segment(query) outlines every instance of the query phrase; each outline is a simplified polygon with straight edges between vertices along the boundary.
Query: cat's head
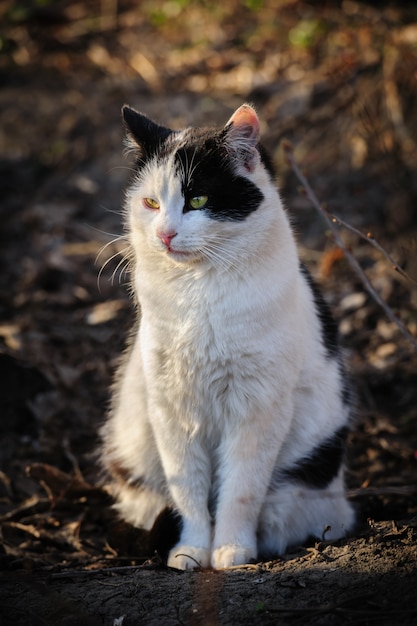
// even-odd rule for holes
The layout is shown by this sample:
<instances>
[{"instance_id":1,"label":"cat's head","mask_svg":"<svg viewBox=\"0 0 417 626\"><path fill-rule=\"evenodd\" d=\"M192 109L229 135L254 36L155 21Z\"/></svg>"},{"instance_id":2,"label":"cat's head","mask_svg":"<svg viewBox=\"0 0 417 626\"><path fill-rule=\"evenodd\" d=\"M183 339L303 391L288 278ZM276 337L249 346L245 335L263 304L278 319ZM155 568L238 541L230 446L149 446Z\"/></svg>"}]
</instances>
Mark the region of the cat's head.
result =
<instances>
[{"instance_id":1,"label":"cat's head","mask_svg":"<svg viewBox=\"0 0 417 626\"><path fill-rule=\"evenodd\" d=\"M128 194L127 210L132 242L138 254L160 254L176 263L189 263L203 260L224 266L233 261L232 255L247 248L250 239L266 225L260 223L259 214L267 194L273 189L271 164L259 144L260 125L255 111L250 105L242 105L222 129L192 128L176 131L161 126L129 107L123 107L123 117L127 130L128 146L136 155L137 175Z\"/></svg>"}]
</instances>

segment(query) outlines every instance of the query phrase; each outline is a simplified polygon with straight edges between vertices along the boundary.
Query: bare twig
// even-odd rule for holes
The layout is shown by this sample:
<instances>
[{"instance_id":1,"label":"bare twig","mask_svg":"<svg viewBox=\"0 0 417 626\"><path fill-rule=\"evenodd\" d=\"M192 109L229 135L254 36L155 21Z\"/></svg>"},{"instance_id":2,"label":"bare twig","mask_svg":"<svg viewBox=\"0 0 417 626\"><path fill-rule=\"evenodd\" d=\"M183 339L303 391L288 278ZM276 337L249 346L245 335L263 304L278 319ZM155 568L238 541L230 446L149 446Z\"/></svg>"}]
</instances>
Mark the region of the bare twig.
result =
<instances>
[{"instance_id":1,"label":"bare twig","mask_svg":"<svg viewBox=\"0 0 417 626\"><path fill-rule=\"evenodd\" d=\"M259 570L260 568L260 564L258 563L247 563L249 564L233 565L227 567L221 568L220 568L216 571L222 571L245 570Z\"/></svg>"},{"instance_id":2,"label":"bare twig","mask_svg":"<svg viewBox=\"0 0 417 626\"><path fill-rule=\"evenodd\" d=\"M376 249L381 253L390 264L392 269L406 279L416 285L417 285L417 281L406 272L403 268L399 266L386 250L380 245L371 232L366 233L366 234L357 229L337 216L331 213L323 206L322 209L332 221L332 222L340 225L354 233L359 237L371 244Z\"/></svg>"},{"instance_id":3,"label":"bare twig","mask_svg":"<svg viewBox=\"0 0 417 626\"><path fill-rule=\"evenodd\" d=\"M200 572L201 571L203 570L202 566L200 562L190 555L182 553L178 553L174 556L177 557L182 556L188 558L194 562L197 566L196 570L197 568ZM176 569L178 568L173 567L172 569Z\"/></svg>"},{"instance_id":4,"label":"bare twig","mask_svg":"<svg viewBox=\"0 0 417 626\"><path fill-rule=\"evenodd\" d=\"M48 576L52 579L71 578L78 578L89 577L97 575L106 574L127 574L148 568L142 564L142 565L111 567L106 567L87 570L67 570L60 572L52 573Z\"/></svg>"},{"instance_id":5,"label":"bare twig","mask_svg":"<svg viewBox=\"0 0 417 626\"><path fill-rule=\"evenodd\" d=\"M332 530L330 525L326 525L323 530L322 537L322 542L326 541L325 540L325 535Z\"/></svg>"},{"instance_id":6,"label":"bare twig","mask_svg":"<svg viewBox=\"0 0 417 626\"><path fill-rule=\"evenodd\" d=\"M397 485L399 486L385 487L366 487L349 490L347 494L348 498L366 497L388 495L409 496L417 493L417 485Z\"/></svg>"},{"instance_id":7,"label":"bare twig","mask_svg":"<svg viewBox=\"0 0 417 626\"><path fill-rule=\"evenodd\" d=\"M384 311L387 316L398 328L403 335L411 344L414 350L417 352L417 342L406 327L376 291L365 273L354 256L346 247L338 232L332 219L324 208L320 204L308 181L300 169L293 155L291 147L288 143L284 143L283 146L287 159L299 181L305 190L307 197L322 217L329 228L337 244L341 249L352 267L359 277L370 295L379 305Z\"/></svg>"}]
</instances>

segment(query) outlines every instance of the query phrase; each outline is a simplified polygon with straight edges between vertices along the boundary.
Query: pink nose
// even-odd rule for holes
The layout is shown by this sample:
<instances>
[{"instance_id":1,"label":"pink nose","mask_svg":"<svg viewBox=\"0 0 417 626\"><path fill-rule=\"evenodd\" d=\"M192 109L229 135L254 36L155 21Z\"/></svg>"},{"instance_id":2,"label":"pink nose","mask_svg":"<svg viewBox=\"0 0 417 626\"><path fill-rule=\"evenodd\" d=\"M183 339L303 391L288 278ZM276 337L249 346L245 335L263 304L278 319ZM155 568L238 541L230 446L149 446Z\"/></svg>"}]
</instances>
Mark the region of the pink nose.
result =
<instances>
[{"instance_id":1,"label":"pink nose","mask_svg":"<svg viewBox=\"0 0 417 626\"><path fill-rule=\"evenodd\" d=\"M165 232L161 231L157 231L157 235L161 240L167 248L169 248L171 244L172 239L177 235L177 233L172 231Z\"/></svg>"}]
</instances>

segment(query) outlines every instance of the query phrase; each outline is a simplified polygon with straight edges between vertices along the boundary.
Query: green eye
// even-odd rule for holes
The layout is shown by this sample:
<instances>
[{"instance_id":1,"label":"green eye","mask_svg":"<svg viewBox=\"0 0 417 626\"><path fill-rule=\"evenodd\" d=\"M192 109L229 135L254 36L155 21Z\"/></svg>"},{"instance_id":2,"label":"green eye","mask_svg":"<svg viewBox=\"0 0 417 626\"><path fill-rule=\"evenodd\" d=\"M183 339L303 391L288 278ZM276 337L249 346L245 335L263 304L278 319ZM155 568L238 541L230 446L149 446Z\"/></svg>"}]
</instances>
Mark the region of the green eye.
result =
<instances>
[{"instance_id":1,"label":"green eye","mask_svg":"<svg viewBox=\"0 0 417 626\"><path fill-rule=\"evenodd\" d=\"M204 195L200 196L198 196L194 197L189 200L189 205L194 209L199 209L203 208L206 204L208 200L208 196Z\"/></svg>"},{"instance_id":2,"label":"green eye","mask_svg":"<svg viewBox=\"0 0 417 626\"><path fill-rule=\"evenodd\" d=\"M146 208L154 210L158 210L160 207L160 205L155 199L151 198L143 198L143 202Z\"/></svg>"}]
</instances>

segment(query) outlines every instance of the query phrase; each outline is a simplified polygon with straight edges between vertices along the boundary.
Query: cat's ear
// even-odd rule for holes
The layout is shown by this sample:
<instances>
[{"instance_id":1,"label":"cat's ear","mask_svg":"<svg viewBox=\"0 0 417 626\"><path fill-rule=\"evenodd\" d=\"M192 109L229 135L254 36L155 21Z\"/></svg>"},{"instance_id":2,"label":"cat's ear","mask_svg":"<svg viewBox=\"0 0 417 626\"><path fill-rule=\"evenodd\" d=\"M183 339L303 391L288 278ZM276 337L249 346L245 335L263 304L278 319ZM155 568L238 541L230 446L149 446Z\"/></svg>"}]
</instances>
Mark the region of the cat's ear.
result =
<instances>
[{"instance_id":1,"label":"cat's ear","mask_svg":"<svg viewBox=\"0 0 417 626\"><path fill-rule=\"evenodd\" d=\"M259 154L256 148L259 144L260 132L260 125L258 117L253 107L245 103L236 110L229 120L224 129L225 144L229 154L233 157L250 172L254 170L259 158Z\"/></svg>"},{"instance_id":2,"label":"cat's ear","mask_svg":"<svg viewBox=\"0 0 417 626\"><path fill-rule=\"evenodd\" d=\"M132 150L140 160L145 160L155 152L173 131L169 129L159 125L143 114L128 106L124 105L122 109L122 114L127 134L127 146L128 150Z\"/></svg>"}]
</instances>

